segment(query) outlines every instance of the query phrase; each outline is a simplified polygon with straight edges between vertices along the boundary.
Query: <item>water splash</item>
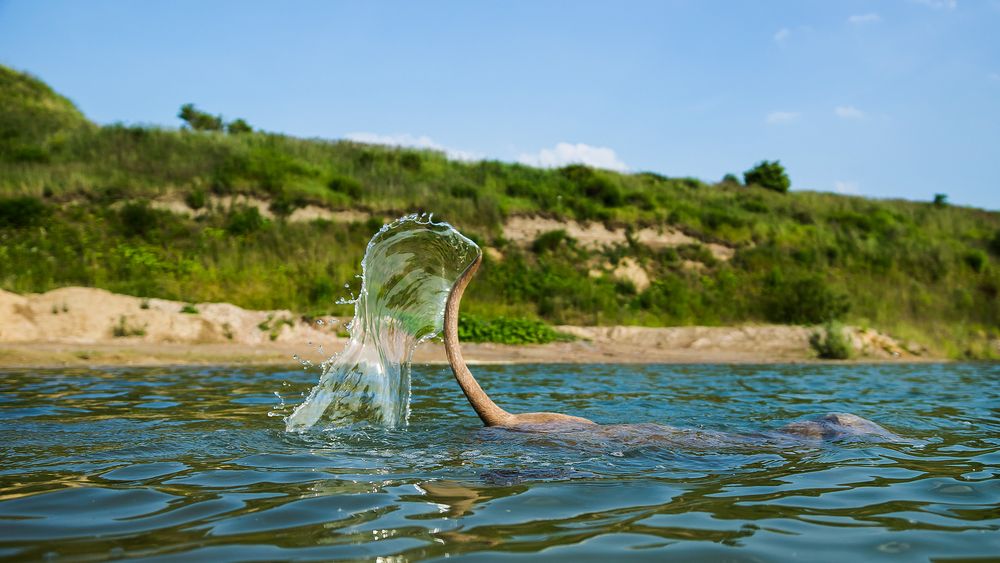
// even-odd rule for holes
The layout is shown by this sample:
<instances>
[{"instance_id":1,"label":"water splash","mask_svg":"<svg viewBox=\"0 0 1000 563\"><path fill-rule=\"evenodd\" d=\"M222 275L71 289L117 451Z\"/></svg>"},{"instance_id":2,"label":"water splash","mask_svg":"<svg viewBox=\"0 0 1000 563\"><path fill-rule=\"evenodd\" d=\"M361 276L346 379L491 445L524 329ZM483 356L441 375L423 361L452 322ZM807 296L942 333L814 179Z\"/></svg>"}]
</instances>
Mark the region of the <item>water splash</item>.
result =
<instances>
[{"instance_id":1,"label":"water splash","mask_svg":"<svg viewBox=\"0 0 1000 563\"><path fill-rule=\"evenodd\" d=\"M358 296L352 300L355 306L355 317L347 327L351 337L343 351L323 363L320 379L307 398L286 420L286 430L306 430L322 421L334 426L366 422L395 427L406 423L409 415L410 385L410 361L416 345L437 335L443 329L443 314L448 295L456 280L482 252L477 245L446 223L435 223L429 215L408 215L386 225L370 240L362 264L362 281Z\"/></svg>"}]
</instances>

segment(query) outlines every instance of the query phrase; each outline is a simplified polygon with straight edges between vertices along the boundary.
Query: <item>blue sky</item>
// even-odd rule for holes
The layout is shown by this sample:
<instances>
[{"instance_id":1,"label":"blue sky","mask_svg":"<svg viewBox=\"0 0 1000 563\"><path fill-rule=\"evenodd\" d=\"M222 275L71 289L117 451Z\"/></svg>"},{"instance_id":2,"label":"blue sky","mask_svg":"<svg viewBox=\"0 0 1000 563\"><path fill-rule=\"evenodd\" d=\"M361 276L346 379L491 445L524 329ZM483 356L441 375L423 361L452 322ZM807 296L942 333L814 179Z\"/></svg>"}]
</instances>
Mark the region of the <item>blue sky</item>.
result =
<instances>
[{"instance_id":1,"label":"blue sky","mask_svg":"<svg viewBox=\"0 0 1000 563\"><path fill-rule=\"evenodd\" d=\"M520 2L478 1L376 2L109 2L0 0L0 62L35 74L72 99L92 120L178 126L177 109L186 101L227 117L242 117L258 128L306 137L349 138L442 148L458 158L490 158L552 166L576 160L610 168L716 180L728 172L740 173L761 159L781 159L796 188L924 200L945 192L952 202L1000 210L1000 0L789 1Z\"/></svg>"}]
</instances>

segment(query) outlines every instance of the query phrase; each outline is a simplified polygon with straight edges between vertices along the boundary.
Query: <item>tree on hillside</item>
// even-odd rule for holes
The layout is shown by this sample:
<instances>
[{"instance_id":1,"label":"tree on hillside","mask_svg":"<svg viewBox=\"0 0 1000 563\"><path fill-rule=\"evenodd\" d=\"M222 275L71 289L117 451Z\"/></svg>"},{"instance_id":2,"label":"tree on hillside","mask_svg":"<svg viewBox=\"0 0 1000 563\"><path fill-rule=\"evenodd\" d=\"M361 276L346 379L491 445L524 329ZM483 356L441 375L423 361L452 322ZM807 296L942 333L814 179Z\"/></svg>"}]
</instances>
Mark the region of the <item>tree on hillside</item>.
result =
<instances>
[{"instance_id":1,"label":"tree on hillside","mask_svg":"<svg viewBox=\"0 0 1000 563\"><path fill-rule=\"evenodd\" d=\"M791 182L785 170L779 161L768 161L764 160L757 164L752 168L744 173L744 183L748 186L754 185L779 192L785 193L789 190Z\"/></svg>"},{"instance_id":2,"label":"tree on hillside","mask_svg":"<svg viewBox=\"0 0 1000 563\"><path fill-rule=\"evenodd\" d=\"M195 108L194 104L189 103L181 106L178 116L181 119L192 129L200 131L221 131L223 128L223 121L221 116L215 116L199 110Z\"/></svg>"},{"instance_id":3,"label":"tree on hillside","mask_svg":"<svg viewBox=\"0 0 1000 563\"><path fill-rule=\"evenodd\" d=\"M242 118L237 118L227 124L226 128L228 133L232 134L236 134L249 133L253 131L252 127Z\"/></svg>"}]
</instances>

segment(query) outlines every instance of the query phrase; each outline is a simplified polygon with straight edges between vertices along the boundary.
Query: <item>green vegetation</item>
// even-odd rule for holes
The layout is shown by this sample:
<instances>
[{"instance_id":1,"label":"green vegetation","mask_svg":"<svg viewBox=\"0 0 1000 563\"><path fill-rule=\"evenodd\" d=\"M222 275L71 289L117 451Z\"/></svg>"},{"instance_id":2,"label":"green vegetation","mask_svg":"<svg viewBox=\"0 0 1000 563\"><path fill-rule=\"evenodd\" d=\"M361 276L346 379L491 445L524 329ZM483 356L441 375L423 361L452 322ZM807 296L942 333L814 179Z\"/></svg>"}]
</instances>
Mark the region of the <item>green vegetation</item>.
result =
<instances>
[{"instance_id":1,"label":"green vegetation","mask_svg":"<svg viewBox=\"0 0 1000 563\"><path fill-rule=\"evenodd\" d=\"M185 122L186 126L197 131L221 131L225 130L231 134L240 134L252 132L252 127L244 120L240 118L234 120L228 123L224 122L221 115L212 115L199 110L192 104L188 103L181 106L178 118Z\"/></svg>"},{"instance_id":2,"label":"green vegetation","mask_svg":"<svg viewBox=\"0 0 1000 563\"><path fill-rule=\"evenodd\" d=\"M292 327L295 323L289 317L282 317L275 319L273 314L269 314L265 320L258 324L258 329L269 333L269 338L273 341L277 339L283 327L286 326ZM227 337L231 339L231 336Z\"/></svg>"},{"instance_id":3,"label":"green vegetation","mask_svg":"<svg viewBox=\"0 0 1000 563\"><path fill-rule=\"evenodd\" d=\"M1000 336L1000 213L926 202L890 201L801 191L785 193L788 177L777 162L764 162L747 173L745 187L732 176L717 184L650 173L623 174L576 165L550 171L497 162L452 162L439 152L295 138L253 130L206 130L92 125L64 98L31 77L0 67L0 238L0 288L18 292L41 292L68 285L94 286L132 295L198 302L225 301L251 308L285 308L308 315L350 315L350 308L333 304L356 275L367 241L385 219L423 210L449 221L483 245L492 247L462 306L484 323L502 317L570 324L719 325L753 322L824 323L831 320L871 326L955 357L988 357L996 353L988 342ZM627 242L595 251L576 242L563 231L546 232L524 247L505 240L501 226L508 217L525 214L599 222L627 229ZM699 242L668 248L643 245L634 234L645 227L678 229ZM306 205L360 212L357 221L290 221L295 210ZM625 257L636 261L652 280L645 290L609 274ZM183 202L198 213L179 214L160 208L161 201ZM732 258L712 254L711 243L732 249ZM514 331L497 327L492 334Z\"/></svg>"},{"instance_id":4,"label":"green vegetation","mask_svg":"<svg viewBox=\"0 0 1000 563\"><path fill-rule=\"evenodd\" d=\"M0 227L10 227L14 228L40 225L48 214L49 208L41 201L35 197L17 197L0 199Z\"/></svg>"},{"instance_id":5,"label":"green vegetation","mask_svg":"<svg viewBox=\"0 0 1000 563\"><path fill-rule=\"evenodd\" d=\"M460 320L458 331L460 340L471 342L493 342L505 344L543 344L556 341L571 341L576 339L570 335L558 332L541 321L519 318L509 318L501 316L487 319L472 315L463 315Z\"/></svg>"},{"instance_id":6,"label":"green vegetation","mask_svg":"<svg viewBox=\"0 0 1000 563\"><path fill-rule=\"evenodd\" d=\"M744 173L744 181L747 186L756 186L782 193L787 192L791 186L791 181L784 169L778 161L769 162L765 160L759 163L749 170Z\"/></svg>"},{"instance_id":7,"label":"green vegetation","mask_svg":"<svg viewBox=\"0 0 1000 563\"><path fill-rule=\"evenodd\" d=\"M96 129L69 100L57 94L46 84L35 78L0 65L0 98L4 101L0 109L0 162L44 163L49 161L51 151L60 152L74 135L82 130L92 132Z\"/></svg>"},{"instance_id":8,"label":"green vegetation","mask_svg":"<svg viewBox=\"0 0 1000 563\"><path fill-rule=\"evenodd\" d=\"M191 128L198 131L220 131L224 129L222 116L214 116L196 109L192 103L182 105L178 117L182 120Z\"/></svg>"},{"instance_id":9,"label":"green vegetation","mask_svg":"<svg viewBox=\"0 0 1000 563\"><path fill-rule=\"evenodd\" d=\"M826 359L844 360L850 358L853 352L853 348L849 339L845 334L845 327L841 324L833 321L825 323L821 331L814 332L810 337L809 342L812 348L816 351L819 358Z\"/></svg>"},{"instance_id":10,"label":"green vegetation","mask_svg":"<svg viewBox=\"0 0 1000 563\"><path fill-rule=\"evenodd\" d=\"M118 323L112 327L112 335L117 338L124 337L141 336L145 336L146 332L146 326L137 326L131 325L125 316L119 316Z\"/></svg>"}]
</instances>

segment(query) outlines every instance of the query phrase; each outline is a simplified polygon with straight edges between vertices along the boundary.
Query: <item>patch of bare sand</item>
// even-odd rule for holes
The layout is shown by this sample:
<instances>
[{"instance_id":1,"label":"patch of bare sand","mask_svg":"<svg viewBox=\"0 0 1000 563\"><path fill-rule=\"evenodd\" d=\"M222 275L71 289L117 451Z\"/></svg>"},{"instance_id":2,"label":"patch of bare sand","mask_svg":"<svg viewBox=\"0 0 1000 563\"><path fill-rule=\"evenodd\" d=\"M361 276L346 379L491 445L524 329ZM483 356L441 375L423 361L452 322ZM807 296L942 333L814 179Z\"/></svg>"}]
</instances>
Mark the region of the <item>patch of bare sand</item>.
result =
<instances>
[{"instance_id":1,"label":"patch of bare sand","mask_svg":"<svg viewBox=\"0 0 1000 563\"><path fill-rule=\"evenodd\" d=\"M172 213L197 217L205 214L210 209L228 210L237 207L254 207L264 218L273 219L277 216L270 210L270 201L266 199L243 195L231 195L220 196L212 195L207 198L206 206L199 209L193 209L184 201L174 196L154 200L149 203L152 208L168 211ZM287 222L308 222L318 220L325 220L333 222L362 222L367 220L372 216L369 212L354 210L331 210L314 204L310 204L303 207L297 208L287 217Z\"/></svg>"},{"instance_id":2,"label":"patch of bare sand","mask_svg":"<svg viewBox=\"0 0 1000 563\"><path fill-rule=\"evenodd\" d=\"M557 230L563 230L583 247L591 249L599 249L604 247L627 244L625 228L610 229L602 223L590 223L582 224L574 220L564 221L540 217L516 216L508 219L503 228L504 238L519 245L530 245L540 234ZM657 228L647 227L633 233L633 237L640 243L654 249L661 248L676 247L691 244L700 244L708 248L716 259L724 261L731 259L735 252L731 247L715 243L705 243L678 230L667 226Z\"/></svg>"},{"instance_id":3,"label":"patch of bare sand","mask_svg":"<svg viewBox=\"0 0 1000 563\"><path fill-rule=\"evenodd\" d=\"M42 294L18 295L0 290L0 342L39 342L88 344L121 341L152 343L228 343L246 345L258 345L273 342L314 342L318 345L336 343L338 326L331 324L321 326L304 322L288 310L250 311L227 303L210 303L190 304L160 299L146 299L116 294L98 288L66 287Z\"/></svg>"},{"instance_id":4,"label":"patch of bare sand","mask_svg":"<svg viewBox=\"0 0 1000 563\"><path fill-rule=\"evenodd\" d=\"M592 267L588 272L588 275L593 278L598 278L606 274L609 274L619 279L631 282L637 291L641 292L647 289L651 284L651 280L649 275L635 259L631 257L621 259L615 267L609 262L601 266Z\"/></svg>"}]
</instances>

